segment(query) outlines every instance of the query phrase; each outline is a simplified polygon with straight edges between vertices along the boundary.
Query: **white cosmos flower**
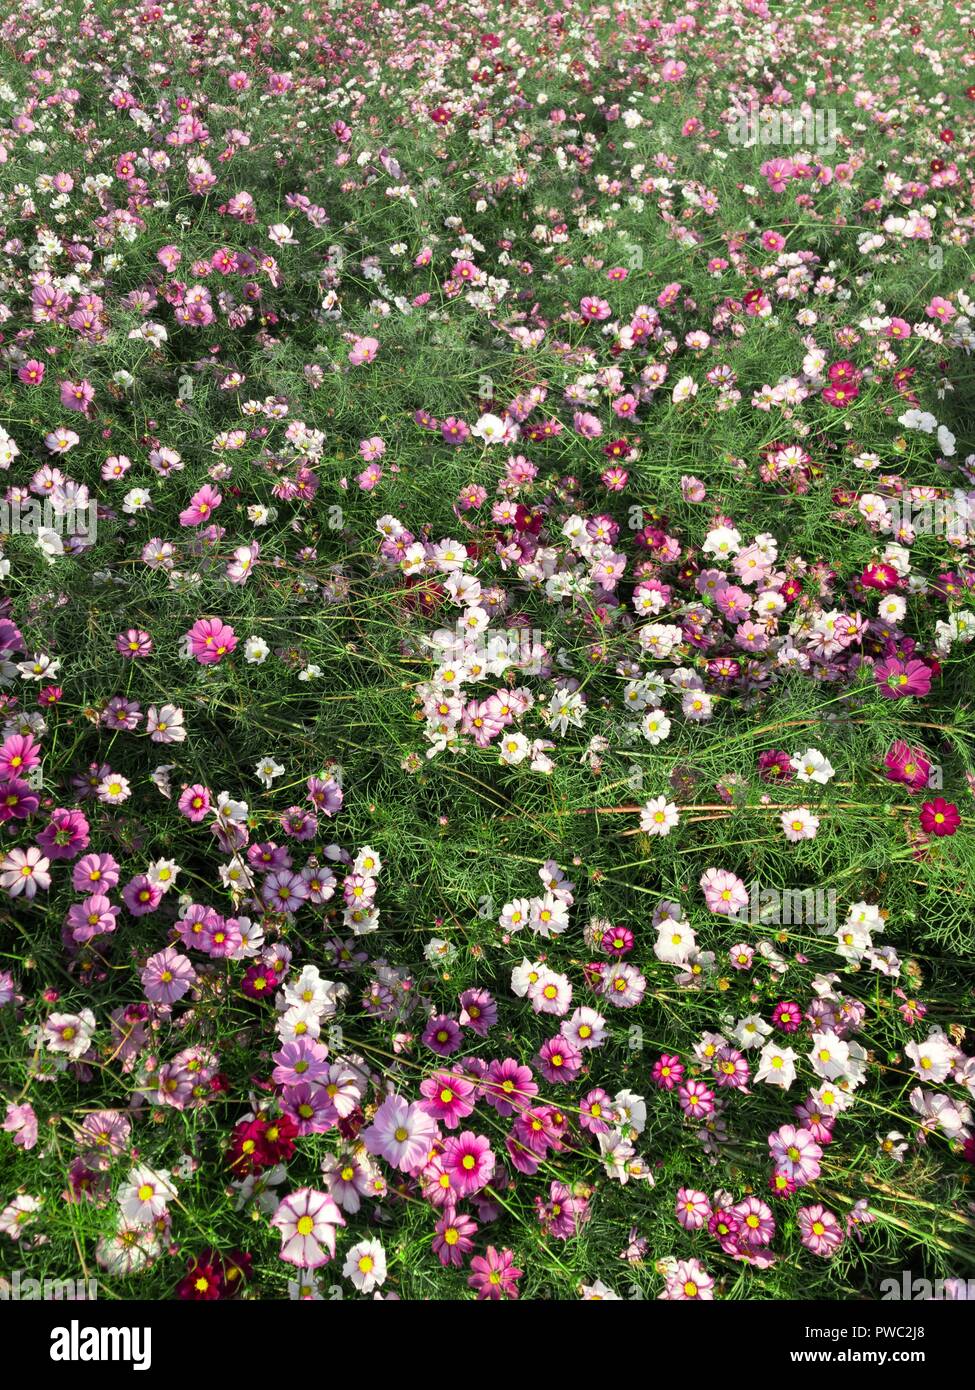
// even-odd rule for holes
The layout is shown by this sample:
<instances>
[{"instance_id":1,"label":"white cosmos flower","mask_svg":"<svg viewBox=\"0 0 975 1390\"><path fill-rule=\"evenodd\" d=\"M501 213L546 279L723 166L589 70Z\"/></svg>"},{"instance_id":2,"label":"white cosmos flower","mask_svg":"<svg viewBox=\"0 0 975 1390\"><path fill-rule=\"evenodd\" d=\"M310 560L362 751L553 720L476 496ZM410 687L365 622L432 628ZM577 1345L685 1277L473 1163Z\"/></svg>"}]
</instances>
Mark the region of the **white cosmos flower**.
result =
<instances>
[{"instance_id":1,"label":"white cosmos flower","mask_svg":"<svg viewBox=\"0 0 975 1390\"><path fill-rule=\"evenodd\" d=\"M270 788L273 782L285 772L284 766L276 762L272 756L268 755L259 761L255 770L258 778L266 788Z\"/></svg>"},{"instance_id":2,"label":"white cosmos flower","mask_svg":"<svg viewBox=\"0 0 975 1390\"><path fill-rule=\"evenodd\" d=\"M648 834L665 837L679 822L679 814L676 806L663 796L649 800L641 810L640 819L641 830Z\"/></svg>"}]
</instances>

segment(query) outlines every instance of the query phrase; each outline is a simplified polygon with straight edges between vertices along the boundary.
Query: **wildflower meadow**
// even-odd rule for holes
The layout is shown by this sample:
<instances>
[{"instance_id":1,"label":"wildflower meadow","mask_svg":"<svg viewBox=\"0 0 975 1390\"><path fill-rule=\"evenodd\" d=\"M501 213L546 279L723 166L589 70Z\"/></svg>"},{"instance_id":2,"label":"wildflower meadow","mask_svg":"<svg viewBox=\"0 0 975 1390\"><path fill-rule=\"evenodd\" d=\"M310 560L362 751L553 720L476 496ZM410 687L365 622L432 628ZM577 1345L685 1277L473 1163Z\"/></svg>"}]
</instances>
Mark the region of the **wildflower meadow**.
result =
<instances>
[{"instance_id":1,"label":"wildflower meadow","mask_svg":"<svg viewBox=\"0 0 975 1390\"><path fill-rule=\"evenodd\" d=\"M782 0L372 3L367 0L21 0L0 14L0 1262L2 1297L177 1301L953 1300L975 1296L975 703L975 430L971 427L975 333L975 6Z\"/></svg>"}]
</instances>

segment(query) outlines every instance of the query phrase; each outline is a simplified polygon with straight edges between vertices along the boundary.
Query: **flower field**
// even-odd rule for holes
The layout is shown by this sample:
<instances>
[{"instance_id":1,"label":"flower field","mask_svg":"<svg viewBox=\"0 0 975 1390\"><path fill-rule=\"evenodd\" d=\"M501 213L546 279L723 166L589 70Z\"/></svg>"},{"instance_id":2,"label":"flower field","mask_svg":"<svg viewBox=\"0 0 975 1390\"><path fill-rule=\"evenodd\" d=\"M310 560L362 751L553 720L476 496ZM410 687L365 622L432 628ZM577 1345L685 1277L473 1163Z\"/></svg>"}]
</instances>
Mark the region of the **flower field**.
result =
<instances>
[{"instance_id":1,"label":"flower field","mask_svg":"<svg viewBox=\"0 0 975 1390\"><path fill-rule=\"evenodd\" d=\"M975 431L972 426L975 325L975 7L748 0L440 4L24 1L0 16L0 1261L3 1279L67 1282L104 1300L876 1300L908 1270L951 1299L975 1293L975 888Z\"/></svg>"}]
</instances>

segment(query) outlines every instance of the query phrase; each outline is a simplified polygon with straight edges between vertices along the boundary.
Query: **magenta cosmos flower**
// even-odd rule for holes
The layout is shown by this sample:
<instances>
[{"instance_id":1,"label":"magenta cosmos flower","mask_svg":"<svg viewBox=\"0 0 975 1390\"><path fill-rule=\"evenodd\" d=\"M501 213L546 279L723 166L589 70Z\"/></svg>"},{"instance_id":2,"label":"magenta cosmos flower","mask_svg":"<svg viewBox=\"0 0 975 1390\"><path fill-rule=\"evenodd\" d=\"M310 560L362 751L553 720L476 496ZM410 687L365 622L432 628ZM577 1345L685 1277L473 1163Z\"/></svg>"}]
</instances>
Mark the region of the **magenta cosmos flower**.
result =
<instances>
[{"instance_id":1,"label":"magenta cosmos flower","mask_svg":"<svg viewBox=\"0 0 975 1390\"><path fill-rule=\"evenodd\" d=\"M39 804L39 799L27 782L19 778L0 781L0 824L12 819L26 819L37 811Z\"/></svg>"},{"instance_id":2,"label":"magenta cosmos flower","mask_svg":"<svg viewBox=\"0 0 975 1390\"><path fill-rule=\"evenodd\" d=\"M199 619L188 632L187 637L190 653L201 664L216 664L236 648L237 640L234 630L219 619Z\"/></svg>"},{"instance_id":3,"label":"magenta cosmos flower","mask_svg":"<svg viewBox=\"0 0 975 1390\"><path fill-rule=\"evenodd\" d=\"M551 1083L569 1082L575 1079L581 1069L583 1060L581 1052L564 1036L559 1034L542 1044L537 1055L539 1069L545 1079Z\"/></svg>"},{"instance_id":4,"label":"magenta cosmos flower","mask_svg":"<svg viewBox=\"0 0 975 1390\"><path fill-rule=\"evenodd\" d=\"M508 1117L527 1106L538 1091L531 1069L511 1057L501 1060L492 1060L481 1082L481 1089L485 1099L502 1117Z\"/></svg>"},{"instance_id":5,"label":"magenta cosmos flower","mask_svg":"<svg viewBox=\"0 0 975 1390\"><path fill-rule=\"evenodd\" d=\"M411 1171L425 1164L438 1133L436 1123L418 1104L410 1104L400 1096L393 1095L388 1097L378 1109L371 1125L362 1132L362 1139L368 1152L385 1160L401 1171Z\"/></svg>"},{"instance_id":6,"label":"magenta cosmos flower","mask_svg":"<svg viewBox=\"0 0 975 1390\"><path fill-rule=\"evenodd\" d=\"M336 1228L347 1224L336 1203L328 1193L304 1187L292 1193L281 1201L269 1223L281 1233L282 1243L280 1258L301 1268L317 1268L327 1263L335 1256Z\"/></svg>"},{"instance_id":7,"label":"magenta cosmos flower","mask_svg":"<svg viewBox=\"0 0 975 1390\"><path fill-rule=\"evenodd\" d=\"M89 845L89 825L87 819L80 811L57 808L51 812L50 821L37 837L37 842L51 860L73 858Z\"/></svg>"},{"instance_id":8,"label":"magenta cosmos flower","mask_svg":"<svg viewBox=\"0 0 975 1390\"><path fill-rule=\"evenodd\" d=\"M442 1265L460 1268L466 1255L473 1249L473 1242L471 1238L477 1231L478 1227L471 1217L465 1214L455 1212L453 1207L449 1207L436 1224L432 1248Z\"/></svg>"},{"instance_id":9,"label":"magenta cosmos flower","mask_svg":"<svg viewBox=\"0 0 975 1390\"><path fill-rule=\"evenodd\" d=\"M425 1028L422 1037L422 1042L440 1056L448 1056L460 1049L462 1043L462 1036L460 1027L456 1020L447 1015L437 1015L430 1019Z\"/></svg>"},{"instance_id":10,"label":"magenta cosmos flower","mask_svg":"<svg viewBox=\"0 0 975 1390\"><path fill-rule=\"evenodd\" d=\"M29 735L14 734L5 739L0 749L0 778L22 777L29 771L40 764L41 760L39 747Z\"/></svg>"},{"instance_id":11,"label":"magenta cosmos flower","mask_svg":"<svg viewBox=\"0 0 975 1390\"><path fill-rule=\"evenodd\" d=\"M441 1161L443 1169L450 1176L452 1189L462 1198L471 1196L490 1182L495 1170L495 1156L486 1137L465 1130L460 1136L447 1138L444 1142L444 1150Z\"/></svg>"},{"instance_id":12,"label":"magenta cosmos flower","mask_svg":"<svg viewBox=\"0 0 975 1390\"><path fill-rule=\"evenodd\" d=\"M941 836L950 836L955 834L961 822L961 817L956 806L940 797L923 804L920 815L920 824L925 833Z\"/></svg>"},{"instance_id":13,"label":"magenta cosmos flower","mask_svg":"<svg viewBox=\"0 0 975 1390\"><path fill-rule=\"evenodd\" d=\"M684 1074L684 1067L679 1057L675 1055L663 1054L653 1066L651 1075L657 1086L661 1089L671 1090L683 1080Z\"/></svg>"},{"instance_id":14,"label":"magenta cosmos flower","mask_svg":"<svg viewBox=\"0 0 975 1390\"><path fill-rule=\"evenodd\" d=\"M874 675L882 696L888 699L895 699L913 696L922 697L929 693L932 679L930 668L922 661L911 659L905 662L894 657L875 664Z\"/></svg>"},{"instance_id":15,"label":"magenta cosmos flower","mask_svg":"<svg viewBox=\"0 0 975 1390\"><path fill-rule=\"evenodd\" d=\"M141 982L147 998L152 1002L171 1004L186 994L196 981L197 975L190 961L172 947L167 947L148 959L141 975Z\"/></svg>"},{"instance_id":16,"label":"magenta cosmos flower","mask_svg":"<svg viewBox=\"0 0 975 1390\"><path fill-rule=\"evenodd\" d=\"M472 1272L467 1285L476 1291L478 1301L489 1300L496 1301L506 1297L514 1300L518 1298L517 1282L524 1272L514 1266L514 1253L506 1248L500 1252L494 1246L488 1246L485 1256L475 1256L470 1263Z\"/></svg>"},{"instance_id":17,"label":"magenta cosmos flower","mask_svg":"<svg viewBox=\"0 0 975 1390\"><path fill-rule=\"evenodd\" d=\"M447 1129L453 1130L458 1128L460 1121L472 1113L474 1108L475 1085L461 1076L448 1072L437 1072L421 1081L420 1090L424 1099L419 1102L421 1108Z\"/></svg>"},{"instance_id":18,"label":"magenta cosmos flower","mask_svg":"<svg viewBox=\"0 0 975 1390\"><path fill-rule=\"evenodd\" d=\"M179 520L181 525L185 527L195 527L210 520L213 512L222 502L222 494L209 484L206 484L192 496L189 506L180 513Z\"/></svg>"},{"instance_id":19,"label":"magenta cosmos flower","mask_svg":"<svg viewBox=\"0 0 975 1390\"><path fill-rule=\"evenodd\" d=\"M912 792L920 791L927 786L931 765L919 750L912 748L902 740L895 740L884 757L887 780L904 784Z\"/></svg>"}]
</instances>

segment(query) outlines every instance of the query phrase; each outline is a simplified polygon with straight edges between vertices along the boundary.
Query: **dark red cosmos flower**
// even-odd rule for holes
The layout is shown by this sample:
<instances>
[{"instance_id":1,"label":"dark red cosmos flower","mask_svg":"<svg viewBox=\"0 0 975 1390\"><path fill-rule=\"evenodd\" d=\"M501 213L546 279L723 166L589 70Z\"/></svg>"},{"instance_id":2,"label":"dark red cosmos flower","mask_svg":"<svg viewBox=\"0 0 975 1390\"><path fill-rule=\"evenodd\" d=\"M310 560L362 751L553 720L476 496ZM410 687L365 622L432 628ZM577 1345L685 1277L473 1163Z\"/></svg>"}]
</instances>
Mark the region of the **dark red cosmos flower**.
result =
<instances>
[{"instance_id":1,"label":"dark red cosmos flower","mask_svg":"<svg viewBox=\"0 0 975 1390\"><path fill-rule=\"evenodd\" d=\"M802 586L799 580L795 578L791 578L784 583L779 591L781 596L788 603L795 601L802 595Z\"/></svg>"},{"instance_id":2,"label":"dark red cosmos flower","mask_svg":"<svg viewBox=\"0 0 975 1390\"><path fill-rule=\"evenodd\" d=\"M263 1146L272 1164L288 1160L293 1156L295 1149L294 1140L298 1133L297 1124L291 1116L285 1114L267 1122L262 1139Z\"/></svg>"},{"instance_id":3,"label":"dark red cosmos flower","mask_svg":"<svg viewBox=\"0 0 975 1390\"><path fill-rule=\"evenodd\" d=\"M621 438L611 441L603 447L602 451L606 457L616 460L628 460L633 452L631 446L626 439Z\"/></svg>"},{"instance_id":4,"label":"dark red cosmos flower","mask_svg":"<svg viewBox=\"0 0 975 1390\"><path fill-rule=\"evenodd\" d=\"M234 1172L235 1177L242 1178L258 1172L272 1164L274 1160L265 1143L266 1124L260 1119L240 1122L234 1129L227 1155L228 1165Z\"/></svg>"},{"instance_id":5,"label":"dark red cosmos flower","mask_svg":"<svg viewBox=\"0 0 975 1390\"><path fill-rule=\"evenodd\" d=\"M407 576L405 581L406 595L403 603L409 610L433 613L441 607L446 597L446 591L441 585L419 576Z\"/></svg>"},{"instance_id":6,"label":"dark red cosmos flower","mask_svg":"<svg viewBox=\"0 0 975 1390\"><path fill-rule=\"evenodd\" d=\"M515 510L514 529L520 533L526 533L537 536L540 532L543 521L542 514L534 512L523 504L517 503Z\"/></svg>"},{"instance_id":7,"label":"dark red cosmos flower","mask_svg":"<svg viewBox=\"0 0 975 1390\"><path fill-rule=\"evenodd\" d=\"M206 1250L191 1259L187 1273L177 1286L176 1293L178 1298L185 1301L217 1301L223 1296L223 1277L222 1270L212 1250Z\"/></svg>"},{"instance_id":8,"label":"dark red cosmos flower","mask_svg":"<svg viewBox=\"0 0 975 1390\"><path fill-rule=\"evenodd\" d=\"M272 998L277 988L279 981L273 967L255 964L248 968L241 982L241 989L249 997L255 999Z\"/></svg>"},{"instance_id":9,"label":"dark red cosmos flower","mask_svg":"<svg viewBox=\"0 0 975 1390\"><path fill-rule=\"evenodd\" d=\"M956 806L939 797L932 801L923 804L920 815L921 828L927 833L937 836L950 836L955 834L961 822L961 818Z\"/></svg>"},{"instance_id":10,"label":"dark red cosmos flower","mask_svg":"<svg viewBox=\"0 0 975 1390\"><path fill-rule=\"evenodd\" d=\"M234 1297L252 1276L252 1256L245 1251L235 1250L223 1255L209 1247L190 1258L187 1273L176 1287L177 1297L185 1301L215 1301Z\"/></svg>"},{"instance_id":11,"label":"dark red cosmos flower","mask_svg":"<svg viewBox=\"0 0 975 1390\"><path fill-rule=\"evenodd\" d=\"M433 109L428 112L429 118L435 123L442 126L447 124L450 119L450 114L449 110L441 105Z\"/></svg>"}]
</instances>

